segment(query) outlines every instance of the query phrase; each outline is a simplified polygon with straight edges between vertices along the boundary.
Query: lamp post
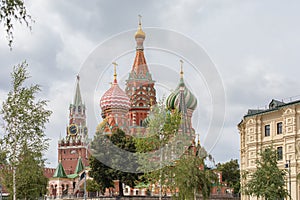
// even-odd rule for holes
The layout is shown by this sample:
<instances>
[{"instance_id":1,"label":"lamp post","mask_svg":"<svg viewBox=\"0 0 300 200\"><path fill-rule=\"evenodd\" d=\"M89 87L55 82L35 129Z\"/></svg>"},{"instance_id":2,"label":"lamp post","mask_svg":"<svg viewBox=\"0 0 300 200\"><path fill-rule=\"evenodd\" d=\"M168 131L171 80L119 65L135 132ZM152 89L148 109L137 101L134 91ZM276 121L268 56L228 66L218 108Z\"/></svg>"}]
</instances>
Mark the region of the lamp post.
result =
<instances>
[{"instance_id":1,"label":"lamp post","mask_svg":"<svg viewBox=\"0 0 300 200\"><path fill-rule=\"evenodd\" d=\"M291 200L291 171L290 160L287 160L285 166L285 168L288 168L289 180L289 188L290 200Z\"/></svg>"},{"instance_id":2,"label":"lamp post","mask_svg":"<svg viewBox=\"0 0 300 200\"><path fill-rule=\"evenodd\" d=\"M159 190L159 200L162 200L162 179L161 181L162 177L162 165L163 157L162 153L163 155L162 148L162 142L163 136L164 135L160 134L160 173L159 177L160 175L159 182L160 187Z\"/></svg>"},{"instance_id":3,"label":"lamp post","mask_svg":"<svg viewBox=\"0 0 300 200\"><path fill-rule=\"evenodd\" d=\"M0 183L0 200L2 200L2 185Z\"/></svg>"},{"instance_id":4,"label":"lamp post","mask_svg":"<svg viewBox=\"0 0 300 200\"><path fill-rule=\"evenodd\" d=\"M84 180L84 200L86 200L87 197L86 192L86 170L84 170L84 175L85 173Z\"/></svg>"}]
</instances>

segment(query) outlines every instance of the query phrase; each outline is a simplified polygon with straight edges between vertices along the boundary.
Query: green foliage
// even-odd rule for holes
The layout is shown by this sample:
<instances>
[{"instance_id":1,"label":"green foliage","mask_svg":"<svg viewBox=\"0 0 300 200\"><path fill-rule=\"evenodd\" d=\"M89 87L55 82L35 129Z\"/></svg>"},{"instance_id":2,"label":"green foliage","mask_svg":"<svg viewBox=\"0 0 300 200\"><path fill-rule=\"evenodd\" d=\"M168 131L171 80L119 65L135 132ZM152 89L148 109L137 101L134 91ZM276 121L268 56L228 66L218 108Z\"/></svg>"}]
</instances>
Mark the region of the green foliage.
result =
<instances>
[{"instance_id":1,"label":"green foliage","mask_svg":"<svg viewBox=\"0 0 300 200\"><path fill-rule=\"evenodd\" d=\"M153 107L148 119L146 137L142 138L136 138L135 140L139 157L140 169L146 173L142 177L144 182L158 185L162 184L162 195L168 191L174 194L173 198L178 199L193 199L195 195L201 193L205 199L209 196L212 183L216 181L216 176L212 171L204 169L204 160L209 156L204 149L199 146L192 145L192 138L185 135L181 135L178 131L181 121L181 114L176 110L171 112L167 110L162 103L160 103ZM191 148L186 149L186 145Z\"/></svg>"},{"instance_id":2,"label":"green foliage","mask_svg":"<svg viewBox=\"0 0 300 200\"><path fill-rule=\"evenodd\" d=\"M95 192L100 191L100 185L94 180L90 180L90 179L86 181L86 188L88 192Z\"/></svg>"},{"instance_id":3,"label":"green foliage","mask_svg":"<svg viewBox=\"0 0 300 200\"><path fill-rule=\"evenodd\" d=\"M104 193L106 188L114 187L113 179L111 175L113 172L113 170L109 167L104 164L96 158L93 156L91 156L90 159L90 165L91 169L89 173L90 176L93 177L93 178L99 186L99 190L102 194Z\"/></svg>"},{"instance_id":4,"label":"green foliage","mask_svg":"<svg viewBox=\"0 0 300 200\"><path fill-rule=\"evenodd\" d=\"M47 102L42 100L35 101L35 95L40 91L40 87L37 85L32 85L26 88L24 85L29 76L26 70L27 66L26 61L21 64L14 67L12 74L12 89L8 94L7 98L3 104L0 112L4 121L4 127L5 133L1 141L3 150L6 154L7 160L7 166L12 173L12 177L8 176L6 178L10 178L10 181L5 182L9 184L12 183L13 192L12 193L14 197L31 193L30 191L36 190L41 194L45 192L39 187L45 187L45 184L41 184L45 181L41 178L40 183L33 174L41 175L44 165L43 152L48 149L48 140L44 132L46 122L48 122L51 111L45 109ZM24 180L34 181L34 185L29 184L23 185ZM10 184L5 186L9 188Z\"/></svg>"},{"instance_id":5,"label":"green foliage","mask_svg":"<svg viewBox=\"0 0 300 200\"><path fill-rule=\"evenodd\" d=\"M203 166L205 165L204 160L208 155L204 155L205 157L196 156L192 147L187 153L182 156L180 160L178 160L174 169L175 179L175 184L178 189L178 194L174 197L177 199L194 199L196 195L200 193L203 199L207 199L210 195L211 188L213 183L217 181L217 176L213 171L206 168ZM197 152L203 151L202 147L198 147Z\"/></svg>"},{"instance_id":6,"label":"green foliage","mask_svg":"<svg viewBox=\"0 0 300 200\"><path fill-rule=\"evenodd\" d=\"M6 159L6 153L2 150L1 146L4 144L1 144L1 139L0 142L0 166L8 163L6 161L7 157Z\"/></svg>"},{"instance_id":7,"label":"green foliage","mask_svg":"<svg viewBox=\"0 0 300 200\"><path fill-rule=\"evenodd\" d=\"M217 170L221 171L222 173L222 181L227 183L229 187L234 188L234 192L235 194L240 193L240 173L238 161L236 158L235 160L231 160L228 162L222 164L220 163L217 164Z\"/></svg>"},{"instance_id":8,"label":"green foliage","mask_svg":"<svg viewBox=\"0 0 300 200\"><path fill-rule=\"evenodd\" d=\"M173 165L171 159L160 161L160 154L164 154L164 157L171 153L171 147L176 146L173 150L177 148L175 139L178 135L178 130L181 119L180 113L176 109L172 112L167 110L162 102L157 103L159 104L152 106L151 111L147 119L147 123L146 132L143 137L133 138L136 146L140 167L139 165L139 170L145 173L146 179L155 179L156 173L147 173L156 170L162 166L169 166ZM150 159L154 162L149 162Z\"/></svg>"},{"instance_id":9,"label":"green foliage","mask_svg":"<svg viewBox=\"0 0 300 200\"><path fill-rule=\"evenodd\" d=\"M286 171L278 168L277 163L277 152L271 146L263 150L260 154L260 159L256 159L256 171L252 173L248 172L244 172L243 178L247 181L243 187L243 192L247 195L251 195L268 199L283 199L289 195L287 190L285 187L285 179Z\"/></svg>"},{"instance_id":10,"label":"green foliage","mask_svg":"<svg viewBox=\"0 0 300 200\"><path fill-rule=\"evenodd\" d=\"M124 195L123 194L122 183L123 183L132 187L134 186L138 178L138 174L134 173L126 172L120 170L121 166L126 166L130 168L137 168L137 164L135 159L125 158L120 155L116 154L110 147L111 143L120 149L124 150L128 152L136 152L135 144L131 136L127 136L122 130L118 129L113 132L111 136L106 135L102 135L101 132L97 132L92 143L93 156L91 156L90 161L90 165L91 169L90 174L99 185L102 192L104 192L106 188L114 187L113 180L120 180L120 196ZM107 163L102 163L103 160L107 160ZM111 142L109 144L108 140ZM131 162L127 162L130 160Z\"/></svg>"},{"instance_id":11,"label":"green foliage","mask_svg":"<svg viewBox=\"0 0 300 200\"><path fill-rule=\"evenodd\" d=\"M43 167L44 169L43 161L39 160L41 157L36 155L36 152L31 152L33 151L28 150L26 146L25 145L23 149L22 147L22 152L20 155L20 161L17 167L16 175L17 189L18 193L17 194L17 199L36 199L46 194L46 188L48 183L48 179L43 175Z\"/></svg>"},{"instance_id":12,"label":"green foliage","mask_svg":"<svg viewBox=\"0 0 300 200\"><path fill-rule=\"evenodd\" d=\"M6 32L6 36L8 41L8 44L10 48L12 47L13 37L13 25L14 21L16 21L20 23L20 24L25 23L26 26L31 29L31 25L30 25L33 21L31 17L27 12L27 10L25 6L24 1L20 0L1 0L0 3L0 23L2 23Z\"/></svg>"}]
</instances>

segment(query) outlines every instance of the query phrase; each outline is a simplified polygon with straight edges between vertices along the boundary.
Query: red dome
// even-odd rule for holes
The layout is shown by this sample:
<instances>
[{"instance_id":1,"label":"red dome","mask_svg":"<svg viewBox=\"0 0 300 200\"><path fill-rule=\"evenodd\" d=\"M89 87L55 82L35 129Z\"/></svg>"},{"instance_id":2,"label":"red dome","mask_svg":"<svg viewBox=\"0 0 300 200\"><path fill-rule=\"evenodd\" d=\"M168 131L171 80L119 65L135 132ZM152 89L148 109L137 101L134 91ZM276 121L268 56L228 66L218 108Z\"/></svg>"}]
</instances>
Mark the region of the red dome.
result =
<instances>
[{"instance_id":1,"label":"red dome","mask_svg":"<svg viewBox=\"0 0 300 200\"><path fill-rule=\"evenodd\" d=\"M126 94L119 86L116 81L113 84L112 82L111 88L105 92L100 101L100 106L103 112L104 111L108 109L122 109L129 110L130 106L130 100L128 96Z\"/></svg>"}]
</instances>

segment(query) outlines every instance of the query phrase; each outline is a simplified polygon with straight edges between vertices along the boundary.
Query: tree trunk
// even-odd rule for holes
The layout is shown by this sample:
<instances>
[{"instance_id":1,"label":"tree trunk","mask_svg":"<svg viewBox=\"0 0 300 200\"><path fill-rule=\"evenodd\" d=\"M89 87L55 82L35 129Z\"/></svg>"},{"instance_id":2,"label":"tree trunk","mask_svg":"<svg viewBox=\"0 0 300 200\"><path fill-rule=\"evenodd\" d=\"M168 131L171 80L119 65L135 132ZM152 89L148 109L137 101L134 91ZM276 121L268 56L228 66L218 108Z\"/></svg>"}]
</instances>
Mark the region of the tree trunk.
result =
<instances>
[{"instance_id":1,"label":"tree trunk","mask_svg":"<svg viewBox=\"0 0 300 200\"><path fill-rule=\"evenodd\" d=\"M124 196L123 189L123 185L121 181L119 179L119 196L123 197Z\"/></svg>"},{"instance_id":2,"label":"tree trunk","mask_svg":"<svg viewBox=\"0 0 300 200\"><path fill-rule=\"evenodd\" d=\"M16 195L17 195L16 188L16 168L14 165L13 170L13 200L17 200Z\"/></svg>"}]
</instances>

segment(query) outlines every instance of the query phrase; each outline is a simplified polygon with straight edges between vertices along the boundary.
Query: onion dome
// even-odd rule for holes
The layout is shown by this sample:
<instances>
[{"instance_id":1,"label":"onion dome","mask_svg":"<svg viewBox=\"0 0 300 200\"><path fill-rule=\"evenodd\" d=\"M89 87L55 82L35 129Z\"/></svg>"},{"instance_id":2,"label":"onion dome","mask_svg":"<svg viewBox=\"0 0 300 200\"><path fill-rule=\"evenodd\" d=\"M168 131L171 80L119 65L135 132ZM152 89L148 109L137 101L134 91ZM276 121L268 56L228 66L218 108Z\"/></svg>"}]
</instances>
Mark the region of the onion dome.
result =
<instances>
[{"instance_id":1,"label":"onion dome","mask_svg":"<svg viewBox=\"0 0 300 200\"><path fill-rule=\"evenodd\" d=\"M130 100L128 96L126 94L119 86L117 82L117 78L116 69L117 64L116 63L112 63L114 64L114 80L112 84L111 83L111 88L105 92L100 101L100 106L103 112L104 111L108 109L122 109L129 110L130 106Z\"/></svg>"},{"instance_id":2,"label":"onion dome","mask_svg":"<svg viewBox=\"0 0 300 200\"><path fill-rule=\"evenodd\" d=\"M138 29L135 34L135 38L140 38L145 39L145 32L143 32L141 25L141 15L139 15L139 22Z\"/></svg>"},{"instance_id":3,"label":"onion dome","mask_svg":"<svg viewBox=\"0 0 300 200\"><path fill-rule=\"evenodd\" d=\"M166 100L166 105L168 109L175 109L175 108L179 109L180 103L180 89L183 89L184 93L184 98L187 109L195 110L197 106L197 100L195 96L192 93L186 86L184 82L183 75L182 65L181 64L180 81L176 89L170 94Z\"/></svg>"}]
</instances>

